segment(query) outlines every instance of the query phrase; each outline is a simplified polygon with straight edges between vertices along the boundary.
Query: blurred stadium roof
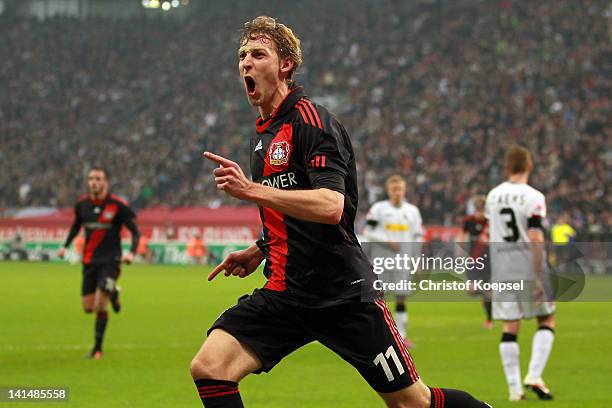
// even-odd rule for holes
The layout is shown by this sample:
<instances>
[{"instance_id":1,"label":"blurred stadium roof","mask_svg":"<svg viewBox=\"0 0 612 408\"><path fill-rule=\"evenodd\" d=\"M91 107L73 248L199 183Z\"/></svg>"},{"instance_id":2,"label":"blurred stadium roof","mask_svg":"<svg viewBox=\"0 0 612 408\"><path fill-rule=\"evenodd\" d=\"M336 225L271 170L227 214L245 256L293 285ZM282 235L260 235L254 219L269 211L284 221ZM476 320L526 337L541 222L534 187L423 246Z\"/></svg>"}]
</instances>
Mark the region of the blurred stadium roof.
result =
<instances>
[{"instance_id":1,"label":"blurred stadium roof","mask_svg":"<svg viewBox=\"0 0 612 408\"><path fill-rule=\"evenodd\" d=\"M119 18L126 18L139 15L156 14L165 14L179 17L185 16L197 1L191 0L0 0L0 13L7 14L29 15L44 18L57 15L80 16L93 16ZM200 5L209 4L209 1L199 1Z\"/></svg>"}]
</instances>

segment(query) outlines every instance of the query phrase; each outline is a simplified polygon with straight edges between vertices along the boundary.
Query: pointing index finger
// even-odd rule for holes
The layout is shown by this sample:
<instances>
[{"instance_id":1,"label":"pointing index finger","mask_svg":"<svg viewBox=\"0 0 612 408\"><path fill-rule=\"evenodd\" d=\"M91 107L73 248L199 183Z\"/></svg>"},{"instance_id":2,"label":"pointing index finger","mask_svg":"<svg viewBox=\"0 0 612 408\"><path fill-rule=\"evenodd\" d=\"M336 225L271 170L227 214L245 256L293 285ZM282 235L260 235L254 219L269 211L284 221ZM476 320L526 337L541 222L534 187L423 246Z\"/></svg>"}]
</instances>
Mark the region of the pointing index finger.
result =
<instances>
[{"instance_id":1,"label":"pointing index finger","mask_svg":"<svg viewBox=\"0 0 612 408\"><path fill-rule=\"evenodd\" d=\"M209 152L204 152L203 155L204 157L217 163L225 167L232 167L236 166L236 163L219 155Z\"/></svg>"},{"instance_id":2,"label":"pointing index finger","mask_svg":"<svg viewBox=\"0 0 612 408\"><path fill-rule=\"evenodd\" d=\"M210 273L208 277L208 281L212 281L218 274L226 268L226 266L225 262L224 262L216 266L215 269Z\"/></svg>"}]
</instances>

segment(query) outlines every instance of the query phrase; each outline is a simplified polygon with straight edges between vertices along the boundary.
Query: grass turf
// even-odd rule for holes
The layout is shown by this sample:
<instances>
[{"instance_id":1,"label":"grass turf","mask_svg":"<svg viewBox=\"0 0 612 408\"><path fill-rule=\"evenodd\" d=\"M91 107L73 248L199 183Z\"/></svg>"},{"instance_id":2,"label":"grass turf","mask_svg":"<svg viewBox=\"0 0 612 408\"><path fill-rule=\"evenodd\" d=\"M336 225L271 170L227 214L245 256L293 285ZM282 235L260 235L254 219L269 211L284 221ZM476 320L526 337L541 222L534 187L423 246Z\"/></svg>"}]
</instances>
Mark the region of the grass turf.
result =
<instances>
[{"instance_id":1,"label":"grass turf","mask_svg":"<svg viewBox=\"0 0 612 408\"><path fill-rule=\"evenodd\" d=\"M206 329L224 309L234 304L239 296L262 284L261 273L246 279L224 278L208 283L205 278L210 268L189 266L136 265L123 268L121 280L123 311L118 315L110 314L103 359L98 361L83 359L93 342L93 317L82 313L80 306L80 269L79 265L4 262L0 267L0 386L64 386L70 388L70 398L65 407L190 407L200 406L188 369L190 360L204 339ZM479 304L473 302L409 303L411 336L418 346L412 352L419 373L427 384L466 390L497 407L509 407L518 405L506 401L507 391L498 354L498 343L501 331L499 323L491 332L481 328L482 314ZM551 358L544 376L556 399L551 402L539 402L531 393L521 407L612 407L608 381L612 374L612 360L609 353L612 342L612 303L583 303L558 303L558 330ZM334 354L316 342L290 355L269 374L248 377L240 384L245 406L256 408L297 407L382 407L382 402L354 370ZM523 376L526 371L535 323L526 321L519 337ZM612 278L589 278L592 285L612 287ZM36 406L64 406L62 403L41 403ZM0 402L0 408L24 405Z\"/></svg>"}]
</instances>

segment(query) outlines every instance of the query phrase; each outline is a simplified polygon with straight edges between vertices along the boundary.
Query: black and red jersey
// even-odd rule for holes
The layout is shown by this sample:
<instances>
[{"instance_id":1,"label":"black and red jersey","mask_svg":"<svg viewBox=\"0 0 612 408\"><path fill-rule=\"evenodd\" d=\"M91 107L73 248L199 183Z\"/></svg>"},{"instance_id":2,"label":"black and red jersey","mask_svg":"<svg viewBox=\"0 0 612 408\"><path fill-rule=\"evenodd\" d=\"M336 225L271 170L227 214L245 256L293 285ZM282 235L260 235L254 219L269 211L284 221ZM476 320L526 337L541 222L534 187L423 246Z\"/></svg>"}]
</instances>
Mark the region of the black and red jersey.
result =
<instances>
[{"instance_id":1,"label":"black and red jersey","mask_svg":"<svg viewBox=\"0 0 612 408\"><path fill-rule=\"evenodd\" d=\"M469 250L472 257L482 256L486 250L488 239L487 235L488 233L488 223L486 217L472 214L464 218L463 225L463 231L468 234Z\"/></svg>"},{"instance_id":2,"label":"black and red jersey","mask_svg":"<svg viewBox=\"0 0 612 408\"><path fill-rule=\"evenodd\" d=\"M307 190L325 188L344 194L344 211L339 225L331 225L300 220L269 208L260 207L260 215L263 225L263 238L257 243L267 257L264 272L268 280L264 288L285 293L298 300L317 305L330 304L358 295L374 272L355 235L354 224L358 201L357 180L355 156L348 133L340 123L325 108L314 103L306 97L300 86L290 92L266 121L259 117L256 123L256 133L251 139L251 173L254 182L285 190Z\"/></svg>"},{"instance_id":3,"label":"black and red jersey","mask_svg":"<svg viewBox=\"0 0 612 408\"><path fill-rule=\"evenodd\" d=\"M131 252L136 253L139 236L139 232L135 222L135 214L125 201L116 195L108 194L102 199L94 199L87 195L81 196L74 207L75 218L64 246L68 247L83 225L85 231L85 243L82 260L84 264L97 263L107 263L120 262L121 256L121 240L120 235L123 224L130 230L132 237Z\"/></svg>"}]
</instances>

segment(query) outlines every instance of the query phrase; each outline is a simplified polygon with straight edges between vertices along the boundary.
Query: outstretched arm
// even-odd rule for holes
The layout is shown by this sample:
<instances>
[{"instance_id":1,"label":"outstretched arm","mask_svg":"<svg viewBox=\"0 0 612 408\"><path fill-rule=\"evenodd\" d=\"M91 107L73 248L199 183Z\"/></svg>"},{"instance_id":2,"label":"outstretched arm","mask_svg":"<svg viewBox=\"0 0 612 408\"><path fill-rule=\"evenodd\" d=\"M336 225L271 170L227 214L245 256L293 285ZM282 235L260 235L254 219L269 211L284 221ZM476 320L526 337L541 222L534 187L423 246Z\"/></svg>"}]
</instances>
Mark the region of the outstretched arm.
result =
<instances>
[{"instance_id":1,"label":"outstretched arm","mask_svg":"<svg viewBox=\"0 0 612 408\"><path fill-rule=\"evenodd\" d=\"M307 221L328 224L338 224L342 216L344 205L344 197L341 193L325 188L310 190L283 190L254 183L247 178L238 164L230 160L209 152L204 152L205 157L219 164L218 168L213 171L217 188L236 198L253 202L261 206L275 210L295 218Z\"/></svg>"},{"instance_id":2,"label":"outstretched arm","mask_svg":"<svg viewBox=\"0 0 612 408\"><path fill-rule=\"evenodd\" d=\"M74 239L78 234L80 230L81 226L81 222L80 218L75 218L75 219L69 231L69 233L67 237L63 246L64 248L68 248Z\"/></svg>"},{"instance_id":3,"label":"outstretched arm","mask_svg":"<svg viewBox=\"0 0 612 408\"><path fill-rule=\"evenodd\" d=\"M135 223L133 218L127 220L124 224L130 232L131 234L131 242L130 253L135 254L137 250L140 237L140 233L138 228L136 224Z\"/></svg>"},{"instance_id":4,"label":"outstretched arm","mask_svg":"<svg viewBox=\"0 0 612 408\"><path fill-rule=\"evenodd\" d=\"M252 183L246 194L246 200L254 202L261 206L273 209L295 218L307 221L328 224L338 224L341 218L344 206L344 196L340 193L326 188L322 188L311 190L283 190L250 182Z\"/></svg>"},{"instance_id":5,"label":"outstretched arm","mask_svg":"<svg viewBox=\"0 0 612 408\"><path fill-rule=\"evenodd\" d=\"M140 233L138 228L134 221L134 218L129 218L123 223L127 227L131 234L131 243L130 252L122 257L123 262L130 264L133 260L137 250L140 237Z\"/></svg>"},{"instance_id":6,"label":"outstretched arm","mask_svg":"<svg viewBox=\"0 0 612 408\"><path fill-rule=\"evenodd\" d=\"M74 239L78 234L81 228L82 221L75 207L75 217L70 229L67 237L62 247L59 249L58 254L59 257L62 258L64 257L66 249L68 248Z\"/></svg>"}]
</instances>

